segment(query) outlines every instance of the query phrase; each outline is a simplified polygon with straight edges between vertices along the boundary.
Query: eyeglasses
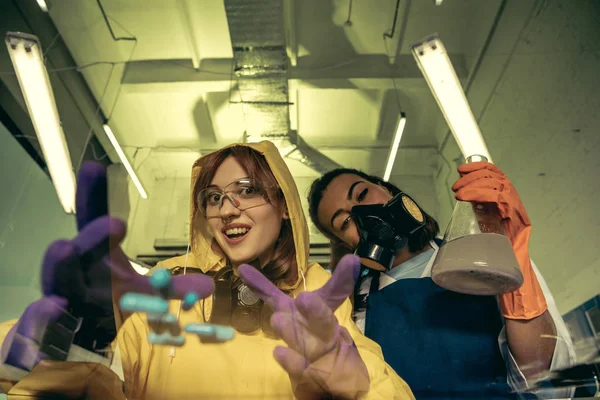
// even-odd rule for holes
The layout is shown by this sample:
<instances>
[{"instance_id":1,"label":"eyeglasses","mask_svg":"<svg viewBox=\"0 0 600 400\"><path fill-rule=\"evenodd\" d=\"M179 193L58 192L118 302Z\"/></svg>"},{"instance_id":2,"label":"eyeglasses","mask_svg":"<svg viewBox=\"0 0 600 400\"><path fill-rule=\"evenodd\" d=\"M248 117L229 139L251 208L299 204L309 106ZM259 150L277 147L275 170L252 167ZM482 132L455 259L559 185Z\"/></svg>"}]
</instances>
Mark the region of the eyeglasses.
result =
<instances>
[{"instance_id":1,"label":"eyeglasses","mask_svg":"<svg viewBox=\"0 0 600 400\"><path fill-rule=\"evenodd\" d=\"M248 178L242 178L229 184L223 189L216 187L209 187L198 192L197 198L199 206L207 218L217 217L225 199L229 200L233 206L242 211L269 203L268 194L273 188L265 188L255 184Z\"/></svg>"}]
</instances>

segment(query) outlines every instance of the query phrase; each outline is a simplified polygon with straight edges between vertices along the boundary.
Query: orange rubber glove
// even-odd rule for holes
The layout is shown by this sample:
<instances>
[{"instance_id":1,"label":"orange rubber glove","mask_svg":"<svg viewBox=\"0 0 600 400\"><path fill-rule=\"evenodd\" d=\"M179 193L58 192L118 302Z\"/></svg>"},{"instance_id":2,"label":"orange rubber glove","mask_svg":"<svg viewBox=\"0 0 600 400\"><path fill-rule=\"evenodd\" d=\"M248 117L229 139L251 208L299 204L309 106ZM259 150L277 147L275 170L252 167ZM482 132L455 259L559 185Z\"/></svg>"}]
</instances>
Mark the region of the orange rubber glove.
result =
<instances>
[{"instance_id":1,"label":"orange rubber glove","mask_svg":"<svg viewBox=\"0 0 600 400\"><path fill-rule=\"evenodd\" d=\"M458 171L461 177L452 187L457 200L481 203L495 203L504 222L505 229L519 263L524 279L523 285L517 290L499 296L502 314L507 318L512 319L528 320L537 317L547 310L546 300L532 267L528 251L531 228L531 223L524 207L515 188L502 171L493 164L485 162L474 162L459 166Z\"/></svg>"}]
</instances>

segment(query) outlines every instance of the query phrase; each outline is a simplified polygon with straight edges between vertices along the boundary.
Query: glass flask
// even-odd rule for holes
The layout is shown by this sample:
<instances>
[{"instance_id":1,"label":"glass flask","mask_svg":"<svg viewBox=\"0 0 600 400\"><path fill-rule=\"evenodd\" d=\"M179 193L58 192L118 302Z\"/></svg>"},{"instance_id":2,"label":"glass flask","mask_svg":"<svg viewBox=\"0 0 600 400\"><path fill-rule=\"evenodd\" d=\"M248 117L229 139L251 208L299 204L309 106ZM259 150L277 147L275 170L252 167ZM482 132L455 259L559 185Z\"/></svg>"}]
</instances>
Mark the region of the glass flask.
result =
<instances>
[{"instance_id":1,"label":"glass flask","mask_svg":"<svg viewBox=\"0 0 600 400\"><path fill-rule=\"evenodd\" d=\"M523 282L523 278L520 267L510 241L506 234L503 222L496 205L492 203L476 203L457 201L449 224L446 231L432 268L432 279L439 286L455 292L474 295L497 295L513 291L520 287ZM484 156L475 155L467 158L467 162L488 161Z\"/></svg>"}]
</instances>

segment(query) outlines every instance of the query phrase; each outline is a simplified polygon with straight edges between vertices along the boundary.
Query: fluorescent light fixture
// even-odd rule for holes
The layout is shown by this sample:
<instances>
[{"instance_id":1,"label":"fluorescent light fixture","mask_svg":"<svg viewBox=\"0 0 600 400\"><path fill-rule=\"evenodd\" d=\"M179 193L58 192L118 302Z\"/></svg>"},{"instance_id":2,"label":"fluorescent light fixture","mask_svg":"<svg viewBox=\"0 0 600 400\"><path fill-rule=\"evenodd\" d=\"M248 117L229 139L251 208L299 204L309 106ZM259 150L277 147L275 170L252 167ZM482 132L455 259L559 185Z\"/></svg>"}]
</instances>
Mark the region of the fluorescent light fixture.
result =
<instances>
[{"instance_id":1,"label":"fluorescent light fixture","mask_svg":"<svg viewBox=\"0 0 600 400\"><path fill-rule=\"evenodd\" d=\"M148 197L146 192L143 187L134 170L118 142L111 129L109 125L105 123L103 126L105 132L111 143L115 149L122 163L125 167L129 175L140 194L143 199L147 199Z\"/></svg>"},{"instance_id":2,"label":"fluorescent light fixture","mask_svg":"<svg viewBox=\"0 0 600 400\"><path fill-rule=\"evenodd\" d=\"M435 0L435 5L437 6L441 6L443 2L443 0Z\"/></svg>"},{"instance_id":3,"label":"fluorescent light fixture","mask_svg":"<svg viewBox=\"0 0 600 400\"><path fill-rule=\"evenodd\" d=\"M384 175L383 179L386 183L390 178L394 163L406 123L406 117L404 113L401 113L393 140L388 157Z\"/></svg>"},{"instance_id":4,"label":"fluorescent light fixture","mask_svg":"<svg viewBox=\"0 0 600 400\"><path fill-rule=\"evenodd\" d=\"M64 133L62 129L53 93L47 72L44 65L40 42L36 36L18 32L8 32L5 37L6 45L36 133L39 143L60 202L66 213L75 213L76 180Z\"/></svg>"},{"instance_id":5,"label":"fluorescent light fixture","mask_svg":"<svg viewBox=\"0 0 600 400\"><path fill-rule=\"evenodd\" d=\"M483 155L491 162L491 158L485 143L454 69L451 63L446 50L436 33L411 46L411 50L450 128L465 159L473 155Z\"/></svg>"},{"instance_id":6,"label":"fluorescent light fixture","mask_svg":"<svg viewBox=\"0 0 600 400\"><path fill-rule=\"evenodd\" d=\"M45 0L37 0L37 2L39 6L43 12L48 12L48 8L46 3Z\"/></svg>"}]
</instances>

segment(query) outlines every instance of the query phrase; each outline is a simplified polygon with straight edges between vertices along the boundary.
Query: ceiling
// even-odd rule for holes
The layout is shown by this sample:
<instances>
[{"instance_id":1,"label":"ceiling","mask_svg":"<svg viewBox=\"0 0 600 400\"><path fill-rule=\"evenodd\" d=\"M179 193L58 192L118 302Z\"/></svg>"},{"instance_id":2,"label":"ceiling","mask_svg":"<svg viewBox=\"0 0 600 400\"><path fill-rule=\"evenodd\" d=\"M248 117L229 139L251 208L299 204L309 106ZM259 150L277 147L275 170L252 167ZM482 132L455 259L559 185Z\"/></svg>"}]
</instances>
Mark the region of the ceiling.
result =
<instances>
[{"instance_id":1,"label":"ceiling","mask_svg":"<svg viewBox=\"0 0 600 400\"><path fill-rule=\"evenodd\" d=\"M440 219L434 180L443 170L439 149L446 143L448 127L409 49L411 44L432 33L439 32L461 82L467 88L484 54L506 1L500 0L446 0L438 7L433 0L242 0L46 0L49 12L41 12L36 0L13 1L0 3L0 25L7 30L21 30L39 35L74 166L86 159L120 162L101 125L106 119L153 202L128 218L151 218L154 209L168 208L164 221L153 220L158 232L166 231L167 217L187 208L187 182L193 162L201 155L232 143L244 141L244 133L254 129L240 89L241 77L234 72L236 52L232 46L231 16L226 7L234 2L256 9L252 12L279 15L286 58L287 126L312 148L310 157L382 176L400 113L406 114L407 122L390 180L399 184L433 215ZM7 110L25 138L35 137L14 73L0 74L0 106ZM304 159L286 158L303 199L311 182L323 171ZM245 29L260 36L268 27L245 19ZM5 49L0 49L0 72L12 69ZM183 199L176 205L158 193L166 188ZM139 194L130 186L128 203L137 204ZM36 148L36 140L22 139L22 145ZM311 226L312 241L325 241ZM185 214L175 231L185 233ZM148 229L142 229L130 236L147 237ZM164 185L165 179L179 186Z\"/></svg>"},{"instance_id":2,"label":"ceiling","mask_svg":"<svg viewBox=\"0 0 600 400\"><path fill-rule=\"evenodd\" d=\"M410 53L409 44L435 31L439 32L452 58L459 77L466 81L494 20L500 1L447 1L437 8L432 1L413 1L379 0L376 6L364 0L353 0L348 24L349 0L284 0L284 7L287 53L290 59L289 78L290 125L304 140L340 165L358 167L381 175L400 110L407 115L408 121L393 174L431 176L437 168L437 157L433 157L439 144L435 133L444 121ZM200 154L243 139L247 127L232 73L232 48L226 11L222 0L133 0L102 0L101 6L95 1L51 0L49 15L95 97L107 117L117 138L131 160L144 152L145 179L188 176L191 162ZM293 160L287 161L295 176L317 176L318 172ZM394 27L395 8L399 2L398 13Z\"/></svg>"},{"instance_id":3,"label":"ceiling","mask_svg":"<svg viewBox=\"0 0 600 400\"><path fill-rule=\"evenodd\" d=\"M446 0L437 8L432 0L400 0L395 24L396 0L281 0L286 47L289 128L320 153L338 164L382 175L400 110L409 118L391 178L445 227L455 205L450 187L457 177L453 162L460 152L409 51L410 44L433 32L438 32L449 52L494 159L514 182L535 226L531 242L532 254L565 311L579 304L590 293L597 293L598 257L591 242L599 230L594 201L598 193L598 90L598 44L592 40L598 33L598 2L553 0ZM243 139L248 126L239 91L239 77L232 73L235 55L226 5L234 0L48 0L49 13L42 12L36 0L4 0L0 2L0 30L30 32L40 37L63 128L74 165L81 160L99 160L119 171L124 188L111 199L111 210L128 219L130 229L125 247L129 255L154 254L156 240L175 239L176 245L186 244L190 166L199 155ZM0 45L0 120L41 167L45 165L5 46ZM106 117L149 193L147 202L139 199L101 126ZM318 172L296 160L287 159L302 197ZM278 0L245 0L249 4L272 4ZM555 252L559 248L579 248L576 258L569 252ZM566 200L557 207L555 199Z\"/></svg>"}]
</instances>

